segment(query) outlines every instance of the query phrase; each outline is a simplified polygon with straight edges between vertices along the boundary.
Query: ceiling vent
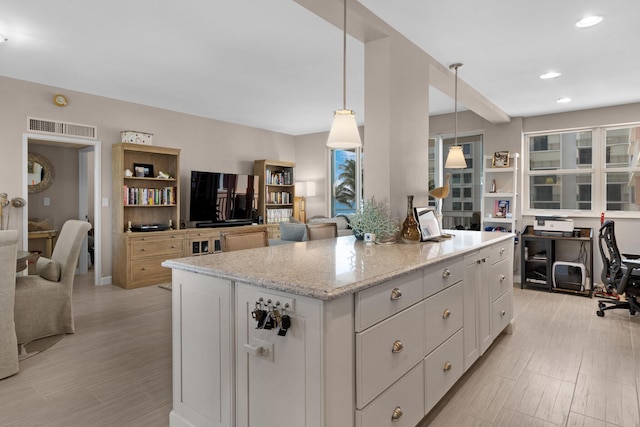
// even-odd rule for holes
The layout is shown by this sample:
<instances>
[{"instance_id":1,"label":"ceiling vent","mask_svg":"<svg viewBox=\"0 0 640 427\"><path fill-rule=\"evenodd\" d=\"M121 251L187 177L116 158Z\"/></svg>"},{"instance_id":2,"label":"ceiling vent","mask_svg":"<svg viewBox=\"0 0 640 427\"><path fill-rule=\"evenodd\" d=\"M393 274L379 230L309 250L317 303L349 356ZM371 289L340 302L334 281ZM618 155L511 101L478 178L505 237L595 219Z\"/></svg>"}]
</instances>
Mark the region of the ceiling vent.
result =
<instances>
[{"instance_id":1,"label":"ceiling vent","mask_svg":"<svg viewBox=\"0 0 640 427\"><path fill-rule=\"evenodd\" d=\"M86 138L93 139L97 139L97 127L93 126L71 123L28 117L28 130L30 131L47 134L52 134L64 136Z\"/></svg>"}]
</instances>

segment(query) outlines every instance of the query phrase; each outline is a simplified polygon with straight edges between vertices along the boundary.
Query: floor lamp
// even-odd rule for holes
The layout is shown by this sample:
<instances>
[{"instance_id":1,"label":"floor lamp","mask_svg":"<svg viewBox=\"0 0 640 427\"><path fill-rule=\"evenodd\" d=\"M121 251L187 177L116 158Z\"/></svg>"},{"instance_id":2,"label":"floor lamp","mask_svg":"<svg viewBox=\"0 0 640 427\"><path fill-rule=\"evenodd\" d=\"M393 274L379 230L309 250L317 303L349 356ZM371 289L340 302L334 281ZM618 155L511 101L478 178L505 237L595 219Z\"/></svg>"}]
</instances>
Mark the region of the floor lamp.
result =
<instances>
[{"instance_id":1,"label":"floor lamp","mask_svg":"<svg viewBox=\"0 0 640 427\"><path fill-rule=\"evenodd\" d=\"M299 181L295 183L295 210L297 211L297 215L293 215L301 222L306 223L306 198L316 196L316 189L315 182L311 181Z\"/></svg>"}]
</instances>

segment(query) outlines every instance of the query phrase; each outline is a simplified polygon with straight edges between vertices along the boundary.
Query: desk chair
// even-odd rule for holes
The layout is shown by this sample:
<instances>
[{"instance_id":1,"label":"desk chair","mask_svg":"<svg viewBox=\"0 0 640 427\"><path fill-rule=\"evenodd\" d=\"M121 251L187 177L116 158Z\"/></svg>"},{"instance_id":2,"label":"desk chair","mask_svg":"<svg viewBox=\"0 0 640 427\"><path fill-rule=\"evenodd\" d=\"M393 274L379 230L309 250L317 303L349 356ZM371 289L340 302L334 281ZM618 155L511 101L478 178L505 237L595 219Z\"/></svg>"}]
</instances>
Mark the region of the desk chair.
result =
<instances>
[{"instance_id":1,"label":"desk chair","mask_svg":"<svg viewBox=\"0 0 640 427\"><path fill-rule=\"evenodd\" d=\"M10 376L18 372L19 368L18 357L18 350L14 318L14 308L16 273L17 244L18 234L16 230L5 230L0 232L0 379Z\"/></svg>"},{"instance_id":2,"label":"desk chair","mask_svg":"<svg viewBox=\"0 0 640 427\"><path fill-rule=\"evenodd\" d=\"M626 294L626 301L610 299L603 299L598 301L598 308L597 315L602 318L605 314L604 311L614 309L628 309L631 315L635 315L640 309L637 298L640 293L640 255L621 254L617 246L614 229L614 221L606 220L599 230L599 247L603 262L603 270L601 274L601 278L606 288L607 292L619 295Z\"/></svg>"},{"instance_id":3,"label":"desk chair","mask_svg":"<svg viewBox=\"0 0 640 427\"><path fill-rule=\"evenodd\" d=\"M320 223L316 224L307 224L307 234L308 240L318 240L338 237L337 227L336 223Z\"/></svg>"},{"instance_id":4,"label":"desk chair","mask_svg":"<svg viewBox=\"0 0 640 427\"><path fill-rule=\"evenodd\" d=\"M225 252L269 246L268 236L268 232L266 229L262 230L256 230L248 231L239 229L241 230L232 230L221 232L220 237L221 251Z\"/></svg>"}]
</instances>

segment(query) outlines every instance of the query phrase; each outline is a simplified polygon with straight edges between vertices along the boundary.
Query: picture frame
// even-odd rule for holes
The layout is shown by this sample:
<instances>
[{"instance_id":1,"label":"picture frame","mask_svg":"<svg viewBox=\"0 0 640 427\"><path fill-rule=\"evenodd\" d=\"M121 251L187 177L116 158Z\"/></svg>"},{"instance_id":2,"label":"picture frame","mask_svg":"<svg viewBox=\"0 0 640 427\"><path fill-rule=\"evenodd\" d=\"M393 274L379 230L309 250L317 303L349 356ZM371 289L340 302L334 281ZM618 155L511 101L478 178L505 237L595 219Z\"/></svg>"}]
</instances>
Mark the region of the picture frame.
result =
<instances>
[{"instance_id":1,"label":"picture frame","mask_svg":"<svg viewBox=\"0 0 640 427\"><path fill-rule=\"evenodd\" d=\"M141 177L150 178L154 177L154 173L153 166L154 165L150 164L134 163L134 176L137 177Z\"/></svg>"},{"instance_id":2,"label":"picture frame","mask_svg":"<svg viewBox=\"0 0 640 427\"><path fill-rule=\"evenodd\" d=\"M497 168L505 168L510 166L510 152L508 151L496 151L498 152L494 152L492 163L492 167Z\"/></svg>"},{"instance_id":3,"label":"picture frame","mask_svg":"<svg viewBox=\"0 0 640 427\"><path fill-rule=\"evenodd\" d=\"M442 236L442 233L433 207L414 207L414 215L418 223L421 237L421 241L436 240Z\"/></svg>"}]
</instances>

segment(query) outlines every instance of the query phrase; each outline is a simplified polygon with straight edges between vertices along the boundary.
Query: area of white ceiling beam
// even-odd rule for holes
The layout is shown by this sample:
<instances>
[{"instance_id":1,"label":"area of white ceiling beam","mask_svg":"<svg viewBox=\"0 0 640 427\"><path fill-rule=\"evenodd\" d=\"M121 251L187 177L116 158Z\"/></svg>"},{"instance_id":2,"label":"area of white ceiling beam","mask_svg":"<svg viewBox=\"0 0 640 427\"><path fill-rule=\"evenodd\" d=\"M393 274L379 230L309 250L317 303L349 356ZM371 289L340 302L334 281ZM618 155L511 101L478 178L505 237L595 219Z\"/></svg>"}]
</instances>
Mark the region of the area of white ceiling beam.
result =
<instances>
[{"instance_id":1,"label":"area of white ceiling beam","mask_svg":"<svg viewBox=\"0 0 640 427\"><path fill-rule=\"evenodd\" d=\"M407 43L413 43L375 15L371 11L355 0L348 0L347 28L348 34L363 43L373 41L383 37L395 37L403 39ZM459 77L458 86L458 102L493 124L508 123L511 119L509 115ZM344 4L342 0L292 0L342 30ZM429 84L435 88L453 98L454 94L455 76L445 65L439 63L426 52L430 68ZM464 58L460 58L460 62L464 62Z\"/></svg>"}]
</instances>

